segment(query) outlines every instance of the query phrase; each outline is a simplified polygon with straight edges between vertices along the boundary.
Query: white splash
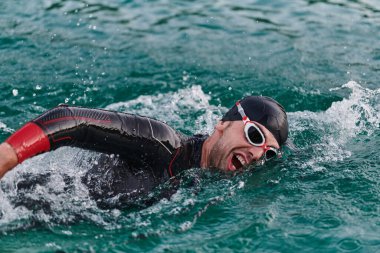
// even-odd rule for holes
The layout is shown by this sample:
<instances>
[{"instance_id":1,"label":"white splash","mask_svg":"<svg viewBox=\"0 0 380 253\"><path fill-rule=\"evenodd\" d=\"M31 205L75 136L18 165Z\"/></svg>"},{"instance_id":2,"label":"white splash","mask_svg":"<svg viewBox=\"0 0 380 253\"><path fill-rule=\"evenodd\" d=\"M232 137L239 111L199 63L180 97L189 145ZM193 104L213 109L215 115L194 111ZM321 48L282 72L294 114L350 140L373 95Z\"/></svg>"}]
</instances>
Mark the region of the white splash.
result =
<instances>
[{"instance_id":1,"label":"white splash","mask_svg":"<svg viewBox=\"0 0 380 253\"><path fill-rule=\"evenodd\" d=\"M210 104L209 102L211 99L209 95L205 94L199 84L188 88L181 89L175 92L171 92L164 94L159 94L155 96L144 95L130 101L116 103L108 105L105 109L138 114L158 119L162 121L166 122L174 128L194 133L200 132L207 133L211 133L215 124L221 117L226 108L218 107Z\"/></svg>"},{"instance_id":2,"label":"white splash","mask_svg":"<svg viewBox=\"0 0 380 253\"><path fill-rule=\"evenodd\" d=\"M321 163L340 161L351 156L351 152L347 149L346 144L360 134L369 136L379 129L380 123L379 111L380 89L372 90L363 87L354 81L351 81L338 88L331 89L336 90L346 88L351 89L351 93L348 98L345 98L341 101L334 102L326 111L318 112L305 111L288 113L289 119L289 127L293 138L302 138L303 135L309 135L314 133L318 140L311 140L306 147L302 148L303 152L310 152L314 156L308 161L303 161L302 167L311 167L315 170L323 170L324 168ZM303 134L308 131L310 133Z\"/></svg>"},{"instance_id":3,"label":"white splash","mask_svg":"<svg viewBox=\"0 0 380 253\"><path fill-rule=\"evenodd\" d=\"M76 159L80 159L84 160L88 157L97 155L88 151L82 151L78 149L65 147L52 152L37 156L24 162L11 171L1 180L0 195L0 233L4 227L6 231L6 226L18 221L24 220L20 226L28 226L28 221L36 220L48 223L52 221L66 223L82 217L101 225L107 225L103 218L104 216L100 215L103 211L97 207L96 203L90 197L86 186L82 184L81 179L86 170L86 166L78 167ZM41 205L30 209L23 204L19 206L12 201L23 198L22 204L31 201ZM31 186L24 190L19 190L19 183L26 182L34 178L39 178L36 182L32 181ZM48 210L45 210L43 203L48 203ZM67 186L71 190L66 190Z\"/></svg>"},{"instance_id":4,"label":"white splash","mask_svg":"<svg viewBox=\"0 0 380 253\"><path fill-rule=\"evenodd\" d=\"M8 133L13 133L14 130L10 128L6 127L8 126L2 122L0 122L0 130L4 131Z\"/></svg>"}]
</instances>

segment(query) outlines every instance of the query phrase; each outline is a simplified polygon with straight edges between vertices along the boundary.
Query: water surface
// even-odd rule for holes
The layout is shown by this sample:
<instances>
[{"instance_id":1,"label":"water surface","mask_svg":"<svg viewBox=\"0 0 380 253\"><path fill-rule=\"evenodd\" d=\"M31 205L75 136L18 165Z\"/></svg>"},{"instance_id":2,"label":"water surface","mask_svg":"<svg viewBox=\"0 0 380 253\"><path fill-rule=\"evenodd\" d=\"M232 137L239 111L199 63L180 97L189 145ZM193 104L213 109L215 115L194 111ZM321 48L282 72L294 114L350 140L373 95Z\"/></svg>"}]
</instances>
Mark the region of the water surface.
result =
<instances>
[{"instance_id":1,"label":"water surface","mask_svg":"<svg viewBox=\"0 0 380 253\"><path fill-rule=\"evenodd\" d=\"M234 176L213 174L195 168L184 175L180 189L171 197L146 208L134 210L100 209L89 196L80 178L91 166L90 162L78 166L78 160L90 161L97 153L71 148L63 148L27 161L8 174L0 183L0 252L214 252L288 252L305 251L328 252L380 252L380 180L378 147L380 143L380 92L378 78L380 67L380 50L378 34L380 29L380 9L376 0L286 1L191 1L63 0L0 1L0 136L2 141L27 121L60 103L138 113L163 120L184 133L211 133L215 123L235 101L246 95L267 95L276 99L289 111L290 137L298 149L292 152L288 150L282 161ZM196 175L201 179L197 188L190 187L187 181Z\"/></svg>"}]
</instances>

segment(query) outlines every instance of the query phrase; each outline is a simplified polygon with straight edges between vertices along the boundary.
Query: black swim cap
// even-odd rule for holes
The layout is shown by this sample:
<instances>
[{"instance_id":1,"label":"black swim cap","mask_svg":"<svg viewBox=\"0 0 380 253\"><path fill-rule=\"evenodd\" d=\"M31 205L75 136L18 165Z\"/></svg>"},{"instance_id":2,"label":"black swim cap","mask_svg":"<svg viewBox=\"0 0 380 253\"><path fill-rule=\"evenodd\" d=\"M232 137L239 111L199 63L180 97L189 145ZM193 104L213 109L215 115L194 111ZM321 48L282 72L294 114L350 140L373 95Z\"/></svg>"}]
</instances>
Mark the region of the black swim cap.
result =
<instances>
[{"instance_id":1,"label":"black swim cap","mask_svg":"<svg viewBox=\"0 0 380 253\"><path fill-rule=\"evenodd\" d=\"M273 99L268 97L262 96L248 96L239 101L249 119L252 121L258 122L264 126L272 133L281 147L286 141L288 136L288 125L287 116L283 106ZM238 110L236 105L235 105L223 116L222 121L234 121L243 120Z\"/></svg>"}]
</instances>

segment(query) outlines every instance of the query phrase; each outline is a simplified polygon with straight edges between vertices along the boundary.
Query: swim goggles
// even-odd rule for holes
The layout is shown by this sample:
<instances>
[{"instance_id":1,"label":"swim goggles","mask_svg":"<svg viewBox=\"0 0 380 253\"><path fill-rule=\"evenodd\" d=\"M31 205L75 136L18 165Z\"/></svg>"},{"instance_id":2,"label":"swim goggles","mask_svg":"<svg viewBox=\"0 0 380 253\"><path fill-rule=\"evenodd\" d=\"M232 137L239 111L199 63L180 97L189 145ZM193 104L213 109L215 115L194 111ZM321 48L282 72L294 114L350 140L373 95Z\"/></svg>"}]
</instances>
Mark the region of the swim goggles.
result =
<instances>
[{"instance_id":1,"label":"swim goggles","mask_svg":"<svg viewBox=\"0 0 380 253\"><path fill-rule=\"evenodd\" d=\"M250 144L254 145L252 146L260 147L264 149L264 153L262 157L255 162L259 162L262 165L266 161L270 160L274 158L281 157L281 153L280 150L270 146L267 146L265 137L263 133L257 125L247 117L242 106L241 105L239 101L235 103L237 104L236 105L244 123L244 130L246 138Z\"/></svg>"}]
</instances>

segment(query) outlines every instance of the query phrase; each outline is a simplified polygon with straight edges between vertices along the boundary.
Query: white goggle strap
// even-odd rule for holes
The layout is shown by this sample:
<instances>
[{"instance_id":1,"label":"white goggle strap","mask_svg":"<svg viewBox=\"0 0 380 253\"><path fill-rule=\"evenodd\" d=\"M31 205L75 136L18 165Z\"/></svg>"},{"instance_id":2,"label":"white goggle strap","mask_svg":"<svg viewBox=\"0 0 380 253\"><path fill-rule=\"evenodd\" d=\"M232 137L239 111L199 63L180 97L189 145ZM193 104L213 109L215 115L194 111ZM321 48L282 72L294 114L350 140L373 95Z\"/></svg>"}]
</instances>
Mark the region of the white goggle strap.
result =
<instances>
[{"instance_id":1,"label":"white goggle strap","mask_svg":"<svg viewBox=\"0 0 380 253\"><path fill-rule=\"evenodd\" d=\"M237 104L236 105L244 123L245 124L251 120L246 116L246 115L243 108L242 107L239 101L235 103Z\"/></svg>"}]
</instances>

